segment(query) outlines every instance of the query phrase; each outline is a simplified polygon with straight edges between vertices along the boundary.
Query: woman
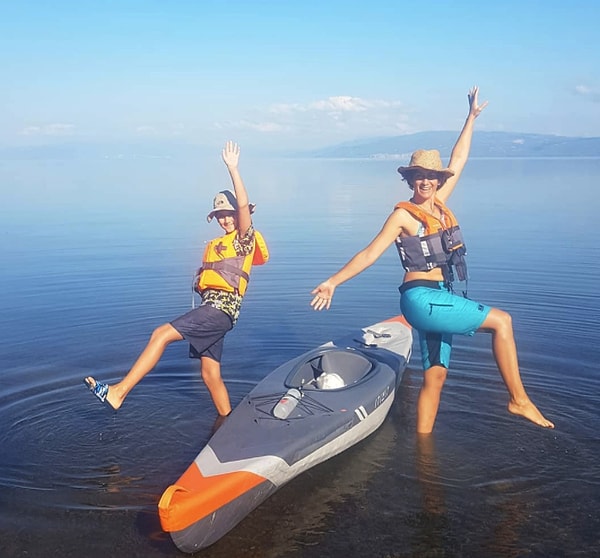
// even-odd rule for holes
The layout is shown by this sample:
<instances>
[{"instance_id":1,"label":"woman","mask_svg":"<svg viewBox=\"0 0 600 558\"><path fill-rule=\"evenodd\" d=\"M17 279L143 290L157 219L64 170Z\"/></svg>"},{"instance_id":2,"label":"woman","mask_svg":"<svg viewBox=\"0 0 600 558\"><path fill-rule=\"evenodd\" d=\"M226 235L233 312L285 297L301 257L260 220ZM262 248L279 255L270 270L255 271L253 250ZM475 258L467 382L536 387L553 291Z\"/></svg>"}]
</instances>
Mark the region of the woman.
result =
<instances>
[{"instance_id":1,"label":"woman","mask_svg":"<svg viewBox=\"0 0 600 558\"><path fill-rule=\"evenodd\" d=\"M414 152L408 166L397 169L414 193L408 202L398 203L380 231L368 246L358 253L336 273L313 290L311 305L315 310L329 309L334 292L337 286L357 275L376 261L392 242L396 242L402 263L406 271L400 291L402 312L411 325L418 330L424 370L424 378L417 405L417 432L432 433L437 414L443 385L447 375L453 334L472 335L477 331L491 332L493 353L500 373L509 393L508 411L521 416L543 427L554 428L553 423L546 419L529 398L521 381L511 317L504 311L486 306L455 294L452 288L455 272L460 280L466 279L465 251L458 223L445 204L455 188L468 158L475 120L488 103L478 104L478 88L474 87L468 93L469 111L465 124L453 149L448 167L444 169L438 152L421 150Z\"/></svg>"},{"instance_id":2,"label":"woman","mask_svg":"<svg viewBox=\"0 0 600 558\"><path fill-rule=\"evenodd\" d=\"M209 223L214 217L225 234L209 242L205 250L202 265L197 276L195 288L202 298L202 305L170 322L155 328L147 345L128 373L120 382L109 386L90 377L85 378L84 382L96 397L116 410L120 408L128 394L159 361L165 349L170 343L186 339L190 344L190 357L200 359L202 378L208 389L220 417L226 417L231 411L229 395L221 376L220 362L222 354L224 337L234 326L238 318L252 265L265 263L268 258L268 251L260 233L253 228L251 217L255 205L249 204L247 193L238 168L240 150L237 144L228 141L222 152L222 158L229 172L234 188L234 193L227 190L218 193L213 200L213 209L207 216Z\"/></svg>"}]
</instances>

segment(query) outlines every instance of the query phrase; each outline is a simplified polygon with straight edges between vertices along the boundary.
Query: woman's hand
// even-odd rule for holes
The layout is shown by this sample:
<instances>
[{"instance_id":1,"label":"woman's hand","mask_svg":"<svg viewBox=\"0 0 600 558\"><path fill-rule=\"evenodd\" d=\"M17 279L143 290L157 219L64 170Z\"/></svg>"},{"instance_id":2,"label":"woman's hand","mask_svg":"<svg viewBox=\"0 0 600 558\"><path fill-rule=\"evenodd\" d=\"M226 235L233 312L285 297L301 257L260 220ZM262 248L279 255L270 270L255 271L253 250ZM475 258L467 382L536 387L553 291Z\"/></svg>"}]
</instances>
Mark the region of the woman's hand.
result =
<instances>
[{"instance_id":1,"label":"woman's hand","mask_svg":"<svg viewBox=\"0 0 600 558\"><path fill-rule=\"evenodd\" d=\"M311 306L312 306L314 310L321 310L325 308L328 309L330 308L332 298L335 290L335 286L331 284L329 280L326 280L315 288L311 293L311 294L315 295L311 302Z\"/></svg>"},{"instance_id":2,"label":"woman's hand","mask_svg":"<svg viewBox=\"0 0 600 558\"><path fill-rule=\"evenodd\" d=\"M479 115L488 104L488 101L486 101L480 105L478 103L478 94L479 90L478 86L473 86L470 90L468 94L469 106L469 115L475 118Z\"/></svg>"}]
</instances>

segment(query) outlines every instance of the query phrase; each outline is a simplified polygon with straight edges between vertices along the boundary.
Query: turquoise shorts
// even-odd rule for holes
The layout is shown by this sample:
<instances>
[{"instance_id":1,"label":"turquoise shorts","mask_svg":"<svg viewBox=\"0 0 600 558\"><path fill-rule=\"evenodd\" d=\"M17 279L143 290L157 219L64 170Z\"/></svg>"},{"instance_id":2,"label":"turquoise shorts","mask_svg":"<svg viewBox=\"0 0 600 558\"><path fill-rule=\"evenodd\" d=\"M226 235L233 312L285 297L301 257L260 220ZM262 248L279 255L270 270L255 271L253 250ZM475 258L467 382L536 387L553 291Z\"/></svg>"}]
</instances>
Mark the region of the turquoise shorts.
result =
<instances>
[{"instance_id":1,"label":"turquoise shorts","mask_svg":"<svg viewBox=\"0 0 600 558\"><path fill-rule=\"evenodd\" d=\"M449 368L453 334L472 336L481 327L491 308L477 302L452 293L442 282L418 280L405 283L400 287L401 297L400 305L402 313L412 327L418 331L424 370L436 365Z\"/></svg>"}]
</instances>

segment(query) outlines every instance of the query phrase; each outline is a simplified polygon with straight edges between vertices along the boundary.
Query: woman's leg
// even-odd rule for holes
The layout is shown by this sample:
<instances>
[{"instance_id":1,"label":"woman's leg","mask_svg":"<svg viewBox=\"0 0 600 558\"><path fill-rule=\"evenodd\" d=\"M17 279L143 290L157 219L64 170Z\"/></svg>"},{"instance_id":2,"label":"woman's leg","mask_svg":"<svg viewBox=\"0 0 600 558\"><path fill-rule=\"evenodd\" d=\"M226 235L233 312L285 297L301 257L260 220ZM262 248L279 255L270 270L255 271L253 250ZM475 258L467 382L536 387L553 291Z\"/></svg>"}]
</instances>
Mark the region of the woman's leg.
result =
<instances>
[{"instance_id":1,"label":"woman's leg","mask_svg":"<svg viewBox=\"0 0 600 558\"><path fill-rule=\"evenodd\" d=\"M554 424L545 418L529 398L522 383L519 368L516 346L513 331L511 314L495 308L492 308L479 329L491 332L492 336L492 347L495 360L499 370L510 396L508 407L509 412L523 417L543 427L554 428Z\"/></svg>"},{"instance_id":2,"label":"woman's leg","mask_svg":"<svg viewBox=\"0 0 600 558\"><path fill-rule=\"evenodd\" d=\"M212 358L205 356L201 356L201 372L202 378L209 391L211 397L219 415L224 416L228 415L231 411L230 401L227 389L222 379L221 374L220 363Z\"/></svg>"},{"instance_id":3,"label":"woman's leg","mask_svg":"<svg viewBox=\"0 0 600 558\"><path fill-rule=\"evenodd\" d=\"M158 327L154 330L148 343L126 376L118 383L110 386L106 400L115 410L119 409L128 394L154 367L158 362L162 356L166 347L171 343L184 339L181 335L169 322ZM85 379L94 386L96 382L91 376Z\"/></svg>"},{"instance_id":4,"label":"woman's leg","mask_svg":"<svg viewBox=\"0 0 600 558\"><path fill-rule=\"evenodd\" d=\"M432 432L440 403L441 393L447 374L447 369L440 365L435 365L425 370L424 375L423 384L419 393L417 404L417 433L422 434L427 434Z\"/></svg>"}]
</instances>

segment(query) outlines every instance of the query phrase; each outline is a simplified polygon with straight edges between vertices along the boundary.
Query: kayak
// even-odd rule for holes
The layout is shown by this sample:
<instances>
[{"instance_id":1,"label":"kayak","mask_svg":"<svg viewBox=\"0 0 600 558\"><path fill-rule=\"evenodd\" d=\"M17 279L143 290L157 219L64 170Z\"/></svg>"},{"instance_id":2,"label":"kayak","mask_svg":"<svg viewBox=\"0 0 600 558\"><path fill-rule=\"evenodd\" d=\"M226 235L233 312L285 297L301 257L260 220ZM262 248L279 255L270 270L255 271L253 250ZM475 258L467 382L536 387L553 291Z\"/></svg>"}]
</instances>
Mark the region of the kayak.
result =
<instances>
[{"instance_id":1,"label":"kayak","mask_svg":"<svg viewBox=\"0 0 600 558\"><path fill-rule=\"evenodd\" d=\"M338 340L326 343L279 366L258 383L240 402L177 481L165 490L158 504L161 525L181 551L193 553L215 543L279 488L303 472L351 447L375 431L384 421L390 409L411 354L413 340L411 328L401 315L361 329Z\"/></svg>"}]
</instances>

